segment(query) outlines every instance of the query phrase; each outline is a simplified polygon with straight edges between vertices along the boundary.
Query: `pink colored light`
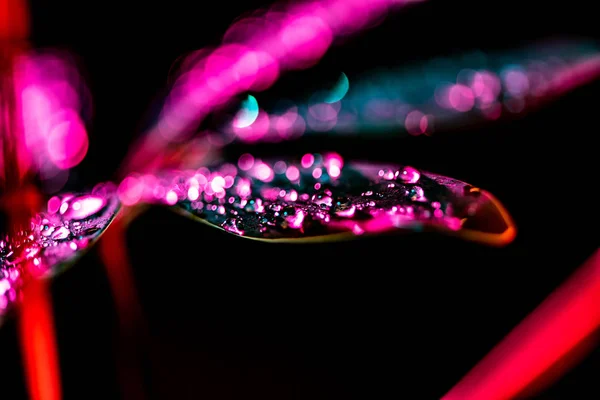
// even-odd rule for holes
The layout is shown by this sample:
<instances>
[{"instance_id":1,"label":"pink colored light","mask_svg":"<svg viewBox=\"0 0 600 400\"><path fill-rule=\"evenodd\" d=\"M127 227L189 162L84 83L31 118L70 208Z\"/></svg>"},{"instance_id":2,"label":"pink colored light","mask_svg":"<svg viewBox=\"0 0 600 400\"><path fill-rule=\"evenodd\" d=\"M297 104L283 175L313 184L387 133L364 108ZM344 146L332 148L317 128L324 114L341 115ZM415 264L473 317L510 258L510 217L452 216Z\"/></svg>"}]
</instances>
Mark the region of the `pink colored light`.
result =
<instances>
[{"instance_id":1,"label":"pink colored light","mask_svg":"<svg viewBox=\"0 0 600 400\"><path fill-rule=\"evenodd\" d=\"M171 190L172 191L168 191L166 195L166 203L169 205L173 205L177 203L178 198L177 193Z\"/></svg>"},{"instance_id":2,"label":"pink colored light","mask_svg":"<svg viewBox=\"0 0 600 400\"><path fill-rule=\"evenodd\" d=\"M282 60L289 69L302 69L307 68L315 64L325 54L333 39L333 35L329 26L320 17L298 13L298 16L293 16L284 23L280 35L280 42L285 53L286 57L282 57Z\"/></svg>"},{"instance_id":3,"label":"pink colored light","mask_svg":"<svg viewBox=\"0 0 600 400\"><path fill-rule=\"evenodd\" d=\"M48 200L47 207L47 209L50 214L54 214L58 212L61 205L61 201L60 197L56 196L54 196Z\"/></svg>"},{"instance_id":4,"label":"pink colored light","mask_svg":"<svg viewBox=\"0 0 600 400\"><path fill-rule=\"evenodd\" d=\"M398 175L399 179L405 182L413 184L417 183L420 179L421 175L419 171L412 167L406 165Z\"/></svg>"},{"instance_id":5,"label":"pink colored light","mask_svg":"<svg viewBox=\"0 0 600 400\"><path fill-rule=\"evenodd\" d=\"M343 158L339 154L333 153L328 153L324 158L324 164L327 170L329 176L334 179L339 177L341 173L341 170L343 166Z\"/></svg>"},{"instance_id":6,"label":"pink colored light","mask_svg":"<svg viewBox=\"0 0 600 400\"><path fill-rule=\"evenodd\" d=\"M290 166L286 171L286 176L290 181L294 181L298 179L300 175L300 172L297 167L293 166Z\"/></svg>"},{"instance_id":7,"label":"pink colored light","mask_svg":"<svg viewBox=\"0 0 600 400\"><path fill-rule=\"evenodd\" d=\"M245 198L251 195L251 183L249 180L245 179L240 179L240 181L236 187L236 192L240 197Z\"/></svg>"},{"instance_id":8,"label":"pink colored light","mask_svg":"<svg viewBox=\"0 0 600 400\"><path fill-rule=\"evenodd\" d=\"M72 87L77 84L81 87L77 74L65 58L54 54L39 54L23 51L11 60L11 68L5 78L12 80L13 93L6 91L1 96L14 99L3 102L7 107L0 112L10 116L10 129L2 133L3 139L11 143L12 150L0 155L0 177L11 181L8 186L16 185L15 179L21 179L28 175L35 174L50 190L58 190L66 183L68 176L68 169L80 162L87 151L87 134L78 114L81 109L79 95ZM11 167L4 165L6 156L10 159Z\"/></svg>"},{"instance_id":9,"label":"pink colored light","mask_svg":"<svg viewBox=\"0 0 600 400\"><path fill-rule=\"evenodd\" d=\"M551 83L553 87L552 88L556 95L559 95L571 89L596 79L600 74L600 55L596 55L594 56L576 63L571 67L564 69L555 75Z\"/></svg>"},{"instance_id":10,"label":"pink colored light","mask_svg":"<svg viewBox=\"0 0 600 400\"><path fill-rule=\"evenodd\" d=\"M76 114L71 114L68 118L55 125L48 134L48 138L47 147L50 158L59 169L69 169L79 164L84 158L87 152L89 143L86 131L84 125Z\"/></svg>"},{"instance_id":11,"label":"pink colored light","mask_svg":"<svg viewBox=\"0 0 600 400\"><path fill-rule=\"evenodd\" d=\"M198 199L200 194L199 189L196 187L192 186L188 189L188 193L187 196L189 200L193 201Z\"/></svg>"},{"instance_id":12,"label":"pink colored light","mask_svg":"<svg viewBox=\"0 0 600 400\"><path fill-rule=\"evenodd\" d=\"M118 194L119 198L124 205L130 206L136 204L142 197L144 188L143 181L137 177L133 176L127 176L121 183L118 188Z\"/></svg>"},{"instance_id":13,"label":"pink colored light","mask_svg":"<svg viewBox=\"0 0 600 400\"><path fill-rule=\"evenodd\" d=\"M529 88L529 81L527 76L523 70L517 69L512 69L506 72L505 72L503 76L505 83L506 90L512 95L516 97L522 97L528 92Z\"/></svg>"},{"instance_id":14,"label":"pink colored light","mask_svg":"<svg viewBox=\"0 0 600 400\"><path fill-rule=\"evenodd\" d=\"M460 84L456 84L451 86L448 92L449 104L457 111L461 112L465 112L469 111L473 108L475 100L474 99L474 95L471 89L464 85Z\"/></svg>"},{"instance_id":15,"label":"pink colored light","mask_svg":"<svg viewBox=\"0 0 600 400\"><path fill-rule=\"evenodd\" d=\"M255 167L255 174L256 178L262 181L267 182L271 181L274 177L274 172L267 164L263 163L259 164Z\"/></svg>"},{"instance_id":16,"label":"pink colored light","mask_svg":"<svg viewBox=\"0 0 600 400\"><path fill-rule=\"evenodd\" d=\"M314 156L312 154L308 153L309 154L305 154L301 159L301 164L303 168L310 168L313 164L315 160Z\"/></svg>"},{"instance_id":17,"label":"pink colored light","mask_svg":"<svg viewBox=\"0 0 600 400\"><path fill-rule=\"evenodd\" d=\"M486 71L478 71L473 76L470 88L479 101L484 105L495 102L502 89L502 86L499 78L493 73Z\"/></svg>"},{"instance_id":18,"label":"pink colored light","mask_svg":"<svg viewBox=\"0 0 600 400\"><path fill-rule=\"evenodd\" d=\"M289 221L289 226L294 229L298 229L302 228L305 216L304 212L300 210L293 216L287 218L288 223Z\"/></svg>"},{"instance_id":19,"label":"pink colored light","mask_svg":"<svg viewBox=\"0 0 600 400\"><path fill-rule=\"evenodd\" d=\"M413 110L406 115L405 122L405 127L408 133L412 135L419 135L425 133L428 126L427 118L422 112L417 110ZM425 119L425 122L422 121Z\"/></svg>"},{"instance_id":20,"label":"pink colored light","mask_svg":"<svg viewBox=\"0 0 600 400\"><path fill-rule=\"evenodd\" d=\"M216 193L223 191L225 186L226 182L224 178L220 176L216 176L211 182L211 189Z\"/></svg>"},{"instance_id":21,"label":"pink colored light","mask_svg":"<svg viewBox=\"0 0 600 400\"><path fill-rule=\"evenodd\" d=\"M272 117L273 122L272 124L275 130L280 137L284 139L288 139L296 135L300 135L304 133L305 126L304 125L301 116L300 118L297 111L297 107L293 107L281 115Z\"/></svg>"}]
</instances>

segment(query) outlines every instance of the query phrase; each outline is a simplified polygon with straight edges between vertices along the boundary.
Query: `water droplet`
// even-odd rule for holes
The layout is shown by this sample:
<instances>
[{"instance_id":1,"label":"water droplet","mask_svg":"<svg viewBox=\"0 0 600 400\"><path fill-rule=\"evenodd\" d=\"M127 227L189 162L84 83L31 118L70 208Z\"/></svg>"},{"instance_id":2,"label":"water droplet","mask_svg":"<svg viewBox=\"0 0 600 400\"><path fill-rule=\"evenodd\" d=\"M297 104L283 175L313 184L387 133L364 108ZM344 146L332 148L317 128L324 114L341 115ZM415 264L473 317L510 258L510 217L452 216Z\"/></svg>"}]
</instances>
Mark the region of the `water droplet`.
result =
<instances>
[{"instance_id":1,"label":"water droplet","mask_svg":"<svg viewBox=\"0 0 600 400\"><path fill-rule=\"evenodd\" d=\"M51 238L54 240L63 240L69 237L71 233L67 228L63 226L64 227L59 227L52 232Z\"/></svg>"},{"instance_id":2,"label":"water droplet","mask_svg":"<svg viewBox=\"0 0 600 400\"><path fill-rule=\"evenodd\" d=\"M335 211L334 211L337 216L350 218L353 217L356 211L356 206L352 204L348 205L347 205L336 207Z\"/></svg>"},{"instance_id":3,"label":"water droplet","mask_svg":"<svg viewBox=\"0 0 600 400\"><path fill-rule=\"evenodd\" d=\"M425 199L424 196L424 190L419 186L413 186L409 191L409 195L412 201L422 201Z\"/></svg>"},{"instance_id":4,"label":"water droplet","mask_svg":"<svg viewBox=\"0 0 600 400\"><path fill-rule=\"evenodd\" d=\"M66 219L73 220L78 220L88 218L101 211L106 204L106 199L101 197L90 195L82 196L73 198L69 201L62 204L67 204L66 210L62 213Z\"/></svg>"},{"instance_id":5,"label":"water droplet","mask_svg":"<svg viewBox=\"0 0 600 400\"><path fill-rule=\"evenodd\" d=\"M317 193L312 196L311 200L313 203L318 205L323 208L330 207L331 207L332 203L332 198L328 195L325 193Z\"/></svg>"},{"instance_id":6,"label":"water droplet","mask_svg":"<svg viewBox=\"0 0 600 400\"><path fill-rule=\"evenodd\" d=\"M412 167L408 166L405 166L401 171L398 176L402 181L407 183L414 184L418 182L420 178L421 175L419 171Z\"/></svg>"},{"instance_id":7,"label":"water droplet","mask_svg":"<svg viewBox=\"0 0 600 400\"><path fill-rule=\"evenodd\" d=\"M51 236L55 229L53 226L50 226L46 224L45 224L40 227L41 233L42 236L47 237Z\"/></svg>"}]
</instances>

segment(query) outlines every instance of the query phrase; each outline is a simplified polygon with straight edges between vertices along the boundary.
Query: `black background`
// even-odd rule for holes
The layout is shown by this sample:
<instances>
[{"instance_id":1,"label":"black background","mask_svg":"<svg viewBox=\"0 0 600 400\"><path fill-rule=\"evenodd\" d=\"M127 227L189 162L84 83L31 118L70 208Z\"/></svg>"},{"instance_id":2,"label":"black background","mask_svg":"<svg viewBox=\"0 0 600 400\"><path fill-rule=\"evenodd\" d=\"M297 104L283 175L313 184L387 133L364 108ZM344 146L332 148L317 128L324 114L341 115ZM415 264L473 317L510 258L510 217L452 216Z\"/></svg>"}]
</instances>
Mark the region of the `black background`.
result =
<instances>
[{"instance_id":1,"label":"black background","mask_svg":"<svg viewBox=\"0 0 600 400\"><path fill-rule=\"evenodd\" d=\"M520 231L514 243L500 250L431 235L401 235L338 244L297 246L257 244L217 232L159 209L150 211L131 226L128 238L134 272L147 322L147 332L134 341L144 380L143 391L148 399L331 399L440 398L481 358L598 248L595 188L598 82L576 91L525 118L434 136L357 143L339 138L308 141L291 145L266 147L275 154L333 149L347 156L395 161L460 179L492 191L512 213ZM133 137L140 132L165 87L169 70L176 58L193 49L216 44L234 18L261 5L257 2L114 2L37 2L32 3L35 45L64 47L77 55L87 77L95 103L90 152L76 172L76 183L87 184L112 178ZM413 6L388 18L382 25L355 38L327 54L314 76L340 71L358 72L382 65L400 65L477 48L485 51L518 47L533 40L566 35L590 37L596 33L591 8L578 3L433 1ZM53 284L64 393L67 399L120 398L118 330L108 282L94 250ZM598 350L538 397L545 399L587 399L600 397L596 376L600 368L600 354ZM12 320L0 330L2 384L12 400L25 396ZM297 72L292 78L300 88L308 75Z\"/></svg>"}]
</instances>

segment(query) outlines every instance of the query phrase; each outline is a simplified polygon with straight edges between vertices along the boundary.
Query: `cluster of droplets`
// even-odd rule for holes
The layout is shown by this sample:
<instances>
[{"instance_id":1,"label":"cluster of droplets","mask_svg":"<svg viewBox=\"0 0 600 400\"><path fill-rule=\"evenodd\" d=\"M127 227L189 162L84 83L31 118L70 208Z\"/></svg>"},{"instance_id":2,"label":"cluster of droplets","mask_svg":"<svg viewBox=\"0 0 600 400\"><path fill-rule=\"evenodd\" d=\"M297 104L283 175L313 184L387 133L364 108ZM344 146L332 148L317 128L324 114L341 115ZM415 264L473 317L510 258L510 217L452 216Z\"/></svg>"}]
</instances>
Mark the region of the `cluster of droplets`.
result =
<instances>
[{"instance_id":1,"label":"cluster of droplets","mask_svg":"<svg viewBox=\"0 0 600 400\"><path fill-rule=\"evenodd\" d=\"M32 276L42 276L56 272L56 267L70 262L107 228L118 210L119 206L114 187L109 184L100 184L90 193L81 195L67 194L52 197L48 202L46 211L38 213L31 219L29 228L12 235L6 235L0 242L0 316L8 306L18 300L25 280Z\"/></svg>"},{"instance_id":2,"label":"cluster of droplets","mask_svg":"<svg viewBox=\"0 0 600 400\"><path fill-rule=\"evenodd\" d=\"M15 302L18 298L21 292L22 284L22 273L20 268L16 267L12 267L12 261L15 257L15 253L22 245L30 240L26 232L21 231L14 237L4 237L0 242L0 316L8 305Z\"/></svg>"},{"instance_id":3,"label":"cluster of droplets","mask_svg":"<svg viewBox=\"0 0 600 400\"><path fill-rule=\"evenodd\" d=\"M203 167L197 170L173 171L157 177L152 175L128 176L119 187L119 196L124 203L130 205L139 202L152 202L174 206L231 233L261 239L291 239L315 237L339 233L363 234L399 228L411 228L434 225L456 230L462 225L459 216L465 208L467 200L459 195L462 183L451 180L444 181L431 174L423 173L412 167L383 166L355 164L346 165L338 153L323 154L306 154L298 161L279 160L269 163L248 154L241 155L236 165L228 163L212 168Z\"/></svg>"}]
</instances>

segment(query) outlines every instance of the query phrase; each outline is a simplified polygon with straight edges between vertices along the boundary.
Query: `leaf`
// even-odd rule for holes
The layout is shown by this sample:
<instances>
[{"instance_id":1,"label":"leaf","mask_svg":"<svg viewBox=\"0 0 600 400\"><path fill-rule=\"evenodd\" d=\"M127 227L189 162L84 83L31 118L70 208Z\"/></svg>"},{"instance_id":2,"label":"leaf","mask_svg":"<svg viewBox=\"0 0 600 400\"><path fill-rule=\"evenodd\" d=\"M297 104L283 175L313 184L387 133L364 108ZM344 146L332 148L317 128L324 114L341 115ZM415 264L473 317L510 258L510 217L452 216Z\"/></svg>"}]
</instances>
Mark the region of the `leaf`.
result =
<instances>
[{"instance_id":1,"label":"leaf","mask_svg":"<svg viewBox=\"0 0 600 400\"><path fill-rule=\"evenodd\" d=\"M434 231L472 241L499 246L508 244L515 237L515 226L507 211L491 194L455 179L421 171L408 166L350 163L346 165L338 154L307 154L299 161L281 160L265 162L246 154L240 158L239 168L230 163L192 171L173 171L163 174L158 184L159 202L174 206L174 210L223 230L246 238L274 242L297 242L339 240L397 231Z\"/></svg>"}]
</instances>

